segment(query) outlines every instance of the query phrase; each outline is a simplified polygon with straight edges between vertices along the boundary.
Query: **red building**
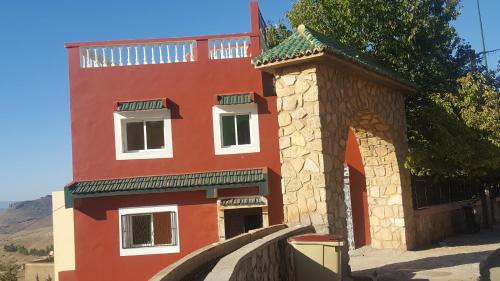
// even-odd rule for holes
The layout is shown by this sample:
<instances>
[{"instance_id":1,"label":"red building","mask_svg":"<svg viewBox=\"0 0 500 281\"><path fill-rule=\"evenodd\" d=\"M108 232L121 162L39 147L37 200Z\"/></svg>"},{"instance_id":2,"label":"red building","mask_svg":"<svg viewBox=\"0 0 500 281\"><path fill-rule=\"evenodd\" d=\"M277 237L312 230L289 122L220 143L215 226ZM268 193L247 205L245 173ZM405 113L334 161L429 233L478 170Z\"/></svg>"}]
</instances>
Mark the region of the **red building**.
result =
<instances>
[{"instance_id":1,"label":"red building","mask_svg":"<svg viewBox=\"0 0 500 281\"><path fill-rule=\"evenodd\" d=\"M74 270L59 271L59 280L146 280L171 263L198 248L239 234L251 229L282 222L282 206L275 98L272 88L265 85L272 79L252 66L251 59L262 52L261 33L263 22L256 2L251 7L252 32L227 35L146 40L68 43L70 91L74 181L65 188L65 208L73 207L74 227Z\"/></svg>"},{"instance_id":2,"label":"red building","mask_svg":"<svg viewBox=\"0 0 500 281\"><path fill-rule=\"evenodd\" d=\"M276 98L270 74L254 68L250 61L265 49L264 24L256 2L251 2L251 32L225 35L146 40L67 43L69 63L70 95L73 159L73 182L66 186L63 195L54 194L54 233L56 257L55 264L56 280L146 280L170 264L193 251L209 244L238 235L252 229L284 222ZM352 195L352 204L365 207L353 210L354 228L361 229L355 238L357 246L370 244L366 186ZM365 183L364 173L355 139L351 137L348 142L346 161L350 166L351 182Z\"/></svg>"}]
</instances>

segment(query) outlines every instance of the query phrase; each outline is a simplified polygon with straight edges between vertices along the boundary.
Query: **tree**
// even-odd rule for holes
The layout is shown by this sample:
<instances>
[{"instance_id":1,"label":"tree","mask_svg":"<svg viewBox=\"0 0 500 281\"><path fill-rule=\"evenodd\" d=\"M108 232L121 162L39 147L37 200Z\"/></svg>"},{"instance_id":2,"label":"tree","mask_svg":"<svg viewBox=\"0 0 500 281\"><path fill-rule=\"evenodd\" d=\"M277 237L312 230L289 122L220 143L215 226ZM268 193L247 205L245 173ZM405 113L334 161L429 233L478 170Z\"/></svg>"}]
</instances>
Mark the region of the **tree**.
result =
<instances>
[{"instance_id":1,"label":"tree","mask_svg":"<svg viewBox=\"0 0 500 281\"><path fill-rule=\"evenodd\" d=\"M297 0L286 15L292 26L305 25L334 38L347 45L373 56L394 69L407 79L418 85L418 93L407 98L407 117L410 152L406 165L412 173L417 175L458 176L474 176L487 172L496 173L500 171L496 157L500 148L494 142L498 139L499 129L493 116L495 108L491 101L498 96L499 80L495 73L489 72L481 65L479 55L459 37L451 23L459 14L459 0L396 0L389 3L385 0ZM478 98L485 92L494 98L488 98L489 105L482 107L483 100ZM469 97L467 104L459 103L465 97ZM474 115L477 110L481 111L481 117ZM485 146L490 153L485 153Z\"/></svg>"},{"instance_id":2,"label":"tree","mask_svg":"<svg viewBox=\"0 0 500 281\"><path fill-rule=\"evenodd\" d=\"M292 32L288 29L284 23L280 22L276 24L272 23L273 22L268 22L266 29L265 28L267 42L267 46L268 48L272 48L277 45L282 41L292 34Z\"/></svg>"},{"instance_id":3,"label":"tree","mask_svg":"<svg viewBox=\"0 0 500 281\"><path fill-rule=\"evenodd\" d=\"M11 264L12 265L8 265L6 270L2 273L0 273L0 281L16 281L18 280L17 276L19 272L20 268L20 266L19 265Z\"/></svg>"}]
</instances>

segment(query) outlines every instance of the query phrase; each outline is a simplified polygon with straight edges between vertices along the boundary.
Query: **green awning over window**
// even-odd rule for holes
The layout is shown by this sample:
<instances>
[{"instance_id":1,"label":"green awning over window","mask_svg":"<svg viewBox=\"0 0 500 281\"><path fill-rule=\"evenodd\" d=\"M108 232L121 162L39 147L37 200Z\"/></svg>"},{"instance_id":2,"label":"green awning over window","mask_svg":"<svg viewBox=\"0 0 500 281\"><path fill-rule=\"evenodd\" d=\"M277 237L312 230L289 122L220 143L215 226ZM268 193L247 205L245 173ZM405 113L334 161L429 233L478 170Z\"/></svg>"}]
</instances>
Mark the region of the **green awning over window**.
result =
<instances>
[{"instance_id":1,"label":"green awning over window","mask_svg":"<svg viewBox=\"0 0 500 281\"><path fill-rule=\"evenodd\" d=\"M267 169L263 168L253 169L191 173L171 175L142 177L74 182L66 187L65 190L67 199L66 203L72 206L72 198L77 197L95 197L113 195L122 195L143 193L172 192L203 190L207 191L207 194L214 194L218 188L230 188L258 186L260 191L261 195L267 195L268 190L267 183Z\"/></svg>"},{"instance_id":2,"label":"green awning over window","mask_svg":"<svg viewBox=\"0 0 500 281\"><path fill-rule=\"evenodd\" d=\"M150 110L161 109L165 108L165 102L162 100L147 100L143 101L120 102L117 103L117 111L131 111Z\"/></svg>"},{"instance_id":3,"label":"green awning over window","mask_svg":"<svg viewBox=\"0 0 500 281\"><path fill-rule=\"evenodd\" d=\"M249 93L245 93L241 94L221 95L217 95L217 101L218 105L228 105L245 104L252 103L254 102L253 98L253 94Z\"/></svg>"}]
</instances>

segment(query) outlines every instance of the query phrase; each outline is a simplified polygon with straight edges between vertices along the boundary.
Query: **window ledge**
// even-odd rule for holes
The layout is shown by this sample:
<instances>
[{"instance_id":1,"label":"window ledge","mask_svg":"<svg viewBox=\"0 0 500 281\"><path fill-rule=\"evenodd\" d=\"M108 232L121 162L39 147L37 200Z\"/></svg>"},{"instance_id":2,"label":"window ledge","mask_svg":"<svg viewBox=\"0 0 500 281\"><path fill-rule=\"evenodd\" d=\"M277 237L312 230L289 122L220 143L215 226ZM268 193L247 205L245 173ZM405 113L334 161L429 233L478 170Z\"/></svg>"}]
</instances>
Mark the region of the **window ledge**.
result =
<instances>
[{"instance_id":1,"label":"window ledge","mask_svg":"<svg viewBox=\"0 0 500 281\"><path fill-rule=\"evenodd\" d=\"M125 249L121 248L120 251L120 256L133 256L144 255L165 254L176 253L180 253L180 248L177 244L176 246L161 246L149 247L131 248Z\"/></svg>"},{"instance_id":2,"label":"window ledge","mask_svg":"<svg viewBox=\"0 0 500 281\"><path fill-rule=\"evenodd\" d=\"M116 155L116 160L125 160L142 159L146 159L167 158L172 158L173 156L172 150L168 150L164 149L166 150L143 151L129 152L122 152L118 151Z\"/></svg>"}]
</instances>

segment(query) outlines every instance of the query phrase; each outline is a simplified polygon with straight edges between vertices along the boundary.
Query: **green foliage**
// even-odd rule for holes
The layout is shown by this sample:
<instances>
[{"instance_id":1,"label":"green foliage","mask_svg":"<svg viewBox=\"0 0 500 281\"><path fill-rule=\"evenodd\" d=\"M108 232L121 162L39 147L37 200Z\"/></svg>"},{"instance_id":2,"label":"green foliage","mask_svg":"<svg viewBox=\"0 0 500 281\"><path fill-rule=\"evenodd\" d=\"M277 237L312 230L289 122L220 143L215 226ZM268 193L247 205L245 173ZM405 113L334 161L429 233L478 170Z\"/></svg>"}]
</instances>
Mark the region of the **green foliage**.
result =
<instances>
[{"instance_id":1,"label":"green foliage","mask_svg":"<svg viewBox=\"0 0 500 281\"><path fill-rule=\"evenodd\" d=\"M265 29L266 34L267 44L268 48L272 48L277 45L282 41L292 34L292 32L287 28L285 24L281 22L276 24L270 22L267 24L266 31Z\"/></svg>"},{"instance_id":2,"label":"green foliage","mask_svg":"<svg viewBox=\"0 0 500 281\"><path fill-rule=\"evenodd\" d=\"M432 127L426 132L432 132L427 138L415 142L413 157L417 154L421 158L408 158L409 168L432 165L432 171L437 174L449 174L449 170L454 171L453 176L470 176L481 177L495 175L500 171L500 93L482 74L471 72L457 80L458 86L455 93L435 93L430 96L434 104L426 107L427 112L423 116L421 125L427 125ZM426 147L421 145L433 137L433 144ZM432 151L432 155L424 150L416 153L416 149L426 149ZM426 133L423 127L418 129ZM428 159L424 157L433 157Z\"/></svg>"},{"instance_id":3,"label":"green foliage","mask_svg":"<svg viewBox=\"0 0 500 281\"><path fill-rule=\"evenodd\" d=\"M17 252L24 255L37 256L47 256L52 250L53 252L53 245L48 246L44 249L39 249L35 248L27 249L27 248L23 246L15 245L11 243L12 244L8 244L4 245L4 251L9 252Z\"/></svg>"},{"instance_id":4,"label":"green foliage","mask_svg":"<svg viewBox=\"0 0 500 281\"><path fill-rule=\"evenodd\" d=\"M286 16L293 27L303 24L338 40L343 43L375 57L393 68L406 78L419 86L418 92L407 98L407 112L408 134L410 151L406 165L414 175L461 176L473 176L499 173L498 157L500 148L498 144L500 131L498 117L498 89L500 79L491 72L487 72L480 63L480 58L472 48L461 39L450 23L459 16L459 0L405 0L391 1L390 5L386 0L297 0ZM282 27L270 26L275 29L274 33L285 34ZM281 36L274 36L279 40Z\"/></svg>"},{"instance_id":5,"label":"green foliage","mask_svg":"<svg viewBox=\"0 0 500 281\"><path fill-rule=\"evenodd\" d=\"M4 245L4 251L9 252L15 252L17 251L17 247L14 244L10 243L12 244L8 244Z\"/></svg>"},{"instance_id":6,"label":"green foliage","mask_svg":"<svg viewBox=\"0 0 500 281\"><path fill-rule=\"evenodd\" d=\"M5 272L1 273L0 274L0 281L16 281L18 280L17 276L20 270L20 266L19 265L11 264L9 265L8 265L2 270Z\"/></svg>"}]
</instances>

